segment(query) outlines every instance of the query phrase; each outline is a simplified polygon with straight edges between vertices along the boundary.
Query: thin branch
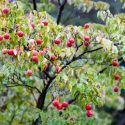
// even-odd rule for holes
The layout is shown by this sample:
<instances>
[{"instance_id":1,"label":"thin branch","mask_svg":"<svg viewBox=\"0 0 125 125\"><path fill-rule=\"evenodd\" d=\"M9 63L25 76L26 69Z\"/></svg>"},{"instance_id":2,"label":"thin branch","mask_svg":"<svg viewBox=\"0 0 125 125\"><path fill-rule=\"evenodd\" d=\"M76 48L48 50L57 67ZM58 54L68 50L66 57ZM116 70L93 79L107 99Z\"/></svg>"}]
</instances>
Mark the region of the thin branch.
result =
<instances>
[{"instance_id":1,"label":"thin branch","mask_svg":"<svg viewBox=\"0 0 125 125\"><path fill-rule=\"evenodd\" d=\"M91 50L86 51L81 54L77 57L76 58L76 59L80 59L84 54L94 52L99 50L103 48L104 47L99 47L99 48Z\"/></svg>"},{"instance_id":2,"label":"thin branch","mask_svg":"<svg viewBox=\"0 0 125 125\"><path fill-rule=\"evenodd\" d=\"M18 86L23 87L25 87L37 90L40 94L42 92L36 87L31 86L24 84L16 84L14 85L9 85L5 87L20 87Z\"/></svg>"}]
</instances>

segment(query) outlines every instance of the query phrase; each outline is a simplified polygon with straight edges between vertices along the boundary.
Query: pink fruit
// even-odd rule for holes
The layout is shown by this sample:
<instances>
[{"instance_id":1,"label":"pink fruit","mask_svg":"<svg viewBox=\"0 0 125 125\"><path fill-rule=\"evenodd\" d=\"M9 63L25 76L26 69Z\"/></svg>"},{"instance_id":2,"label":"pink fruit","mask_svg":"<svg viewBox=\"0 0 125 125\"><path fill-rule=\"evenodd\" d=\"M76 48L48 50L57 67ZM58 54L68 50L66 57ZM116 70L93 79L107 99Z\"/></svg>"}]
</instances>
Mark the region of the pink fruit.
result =
<instances>
[{"instance_id":1,"label":"pink fruit","mask_svg":"<svg viewBox=\"0 0 125 125\"><path fill-rule=\"evenodd\" d=\"M27 70L26 73L27 76L32 76L33 73L32 70Z\"/></svg>"},{"instance_id":2,"label":"pink fruit","mask_svg":"<svg viewBox=\"0 0 125 125\"><path fill-rule=\"evenodd\" d=\"M42 40L41 39L37 39L36 42L37 44L41 44L42 42Z\"/></svg>"},{"instance_id":3,"label":"pink fruit","mask_svg":"<svg viewBox=\"0 0 125 125\"><path fill-rule=\"evenodd\" d=\"M82 38L86 41L89 41L90 39L90 37L88 36L84 36L84 38Z\"/></svg>"},{"instance_id":4,"label":"pink fruit","mask_svg":"<svg viewBox=\"0 0 125 125\"><path fill-rule=\"evenodd\" d=\"M86 29L90 27L90 25L91 24L87 23L85 24L84 25L85 30Z\"/></svg>"},{"instance_id":5,"label":"pink fruit","mask_svg":"<svg viewBox=\"0 0 125 125\"><path fill-rule=\"evenodd\" d=\"M31 27L34 28L35 26L35 24L33 23L31 23Z\"/></svg>"},{"instance_id":6,"label":"pink fruit","mask_svg":"<svg viewBox=\"0 0 125 125\"><path fill-rule=\"evenodd\" d=\"M47 20L43 20L42 23L45 25L43 26L47 26L48 25L48 21Z\"/></svg>"},{"instance_id":7,"label":"pink fruit","mask_svg":"<svg viewBox=\"0 0 125 125\"><path fill-rule=\"evenodd\" d=\"M3 36L1 34L0 36L0 41L4 40L3 39Z\"/></svg>"},{"instance_id":8,"label":"pink fruit","mask_svg":"<svg viewBox=\"0 0 125 125\"><path fill-rule=\"evenodd\" d=\"M9 49L7 50L8 54L9 55L14 55L14 50L13 49Z\"/></svg>"},{"instance_id":9,"label":"pink fruit","mask_svg":"<svg viewBox=\"0 0 125 125\"><path fill-rule=\"evenodd\" d=\"M92 117L93 116L93 112L91 111L87 111L86 114L87 117Z\"/></svg>"},{"instance_id":10,"label":"pink fruit","mask_svg":"<svg viewBox=\"0 0 125 125\"><path fill-rule=\"evenodd\" d=\"M35 56L39 55L38 54L38 52L34 50L33 52L32 50L32 55Z\"/></svg>"},{"instance_id":11,"label":"pink fruit","mask_svg":"<svg viewBox=\"0 0 125 125\"><path fill-rule=\"evenodd\" d=\"M92 105L91 104L87 104L85 107L86 110L92 110Z\"/></svg>"},{"instance_id":12,"label":"pink fruit","mask_svg":"<svg viewBox=\"0 0 125 125\"><path fill-rule=\"evenodd\" d=\"M2 54L7 54L8 52L8 50L7 49L3 49L2 52Z\"/></svg>"},{"instance_id":13,"label":"pink fruit","mask_svg":"<svg viewBox=\"0 0 125 125\"><path fill-rule=\"evenodd\" d=\"M62 103L62 107L67 108L69 104L67 104L69 103L65 101Z\"/></svg>"},{"instance_id":14,"label":"pink fruit","mask_svg":"<svg viewBox=\"0 0 125 125\"><path fill-rule=\"evenodd\" d=\"M62 104L59 103L57 107L58 110L62 110L63 106L62 108Z\"/></svg>"},{"instance_id":15,"label":"pink fruit","mask_svg":"<svg viewBox=\"0 0 125 125\"><path fill-rule=\"evenodd\" d=\"M59 102L56 98L52 103L53 106L56 107L59 105Z\"/></svg>"},{"instance_id":16,"label":"pink fruit","mask_svg":"<svg viewBox=\"0 0 125 125\"><path fill-rule=\"evenodd\" d=\"M56 56L54 55L53 54L50 58L51 61L55 61L56 60Z\"/></svg>"},{"instance_id":17,"label":"pink fruit","mask_svg":"<svg viewBox=\"0 0 125 125\"><path fill-rule=\"evenodd\" d=\"M7 33L4 34L4 39L8 40L9 38L10 40L10 35Z\"/></svg>"},{"instance_id":18,"label":"pink fruit","mask_svg":"<svg viewBox=\"0 0 125 125\"><path fill-rule=\"evenodd\" d=\"M56 44L60 44L61 42L61 40L59 39L55 39L54 42Z\"/></svg>"},{"instance_id":19,"label":"pink fruit","mask_svg":"<svg viewBox=\"0 0 125 125\"><path fill-rule=\"evenodd\" d=\"M8 14L10 10L10 9L6 7L2 9L2 11L4 14Z\"/></svg>"},{"instance_id":20,"label":"pink fruit","mask_svg":"<svg viewBox=\"0 0 125 125\"><path fill-rule=\"evenodd\" d=\"M24 36L24 32L20 31L17 32L19 33L17 33L19 37L23 37Z\"/></svg>"},{"instance_id":21,"label":"pink fruit","mask_svg":"<svg viewBox=\"0 0 125 125\"><path fill-rule=\"evenodd\" d=\"M69 42L73 44L75 42L74 38L70 38L69 41Z\"/></svg>"},{"instance_id":22,"label":"pink fruit","mask_svg":"<svg viewBox=\"0 0 125 125\"><path fill-rule=\"evenodd\" d=\"M119 80L120 79L120 75L116 74L114 77L115 80Z\"/></svg>"},{"instance_id":23,"label":"pink fruit","mask_svg":"<svg viewBox=\"0 0 125 125\"><path fill-rule=\"evenodd\" d=\"M48 64L44 64L44 70L47 70L48 68Z\"/></svg>"},{"instance_id":24,"label":"pink fruit","mask_svg":"<svg viewBox=\"0 0 125 125\"><path fill-rule=\"evenodd\" d=\"M37 56L33 56L32 59L33 62L38 62L39 60Z\"/></svg>"},{"instance_id":25,"label":"pink fruit","mask_svg":"<svg viewBox=\"0 0 125 125\"><path fill-rule=\"evenodd\" d=\"M72 43L68 41L67 44L66 42L67 47L72 47L73 44Z\"/></svg>"},{"instance_id":26,"label":"pink fruit","mask_svg":"<svg viewBox=\"0 0 125 125\"><path fill-rule=\"evenodd\" d=\"M113 60L112 63L113 66L118 66L119 64L117 60Z\"/></svg>"},{"instance_id":27,"label":"pink fruit","mask_svg":"<svg viewBox=\"0 0 125 125\"><path fill-rule=\"evenodd\" d=\"M117 86L114 87L114 92L118 92L119 91L119 87Z\"/></svg>"}]
</instances>

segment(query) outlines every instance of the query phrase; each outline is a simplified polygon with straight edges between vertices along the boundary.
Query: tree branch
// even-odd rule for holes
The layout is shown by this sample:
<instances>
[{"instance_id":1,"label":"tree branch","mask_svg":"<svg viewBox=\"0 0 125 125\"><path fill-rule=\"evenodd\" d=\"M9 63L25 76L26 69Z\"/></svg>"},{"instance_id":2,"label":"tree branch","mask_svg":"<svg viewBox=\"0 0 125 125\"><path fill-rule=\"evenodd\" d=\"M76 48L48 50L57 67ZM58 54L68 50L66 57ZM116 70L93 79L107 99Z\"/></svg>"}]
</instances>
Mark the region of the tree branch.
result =
<instances>
[{"instance_id":1,"label":"tree branch","mask_svg":"<svg viewBox=\"0 0 125 125\"><path fill-rule=\"evenodd\" d=\"M59 0L58 3L59 1L59 11L57 17L57 24L59 24L61 19L62 13L67 2L67 0L63 0L63 1L62 5Z\"/></svg>"},{"instance_id":2,"label":"tree branch","mask_svg":"<svg viewBox=\"0 0 125 125\"><path fill-rule=\"evenodd\" d=\"M37 7L36 0L33 0L33 6L34 10L38 11L37 10Z\"/></svg>"}]
</instances>

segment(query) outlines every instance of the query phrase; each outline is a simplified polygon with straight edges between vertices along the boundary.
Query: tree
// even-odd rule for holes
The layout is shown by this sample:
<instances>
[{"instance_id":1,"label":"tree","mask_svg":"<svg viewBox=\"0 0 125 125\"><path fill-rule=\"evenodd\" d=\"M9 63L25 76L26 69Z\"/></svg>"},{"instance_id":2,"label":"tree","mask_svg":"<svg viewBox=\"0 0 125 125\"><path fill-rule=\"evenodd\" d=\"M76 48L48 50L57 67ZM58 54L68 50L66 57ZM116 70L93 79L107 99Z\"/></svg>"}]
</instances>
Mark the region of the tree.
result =
<instances>
[{"instance_id":1,"label":"tree","mask_svg":"<svg viewBox=\"0 0 125 125\"><path fill-rule=\"evenodd\" d=\"M95 106L102 106L106 96L113 97L120 94L120 89L124 88L124 69L119 66L124 59L124 16L118 15L113 16L109 11L99 11L98 16L100 18L105 22L105 25L97 24L86 24L78 27L70 25L68 26L57 25L56 20L45 12L40 12L34 11L28 14L25 14L22 8L16 3L9 3L2 0L0 5L1 5L0 28L0 47L1 53L0 57L1 63L0 77L1 87L1 94L4 98L1 110L1 120L7 116L5 120L0 121L3 124L28 124L37 125L40 123L44 125L52 123L59 124L59 120L55 123L54 119L49 119L49 115L58 117L58 111L51 104L55 105L53 101L58 101L57 109L59 110L59 116L61 116L60 124L69 124L70 122L73 124L77 123L82 124L83 119L84 115L84 111L80 111L81 109L85 109L86 105L89 104L93 105L93 111ZM77 109L79 111L78 115L83 116L79 121L70 114L74 111ZM61 102L68 103L68 108L62 107ZM86 116L92 116L92 112L87 111ZM94 118L89 120L92 121L99 116L94 115ZM18 113L20 109L22 112Z\"/></svg>"}]
</instances>

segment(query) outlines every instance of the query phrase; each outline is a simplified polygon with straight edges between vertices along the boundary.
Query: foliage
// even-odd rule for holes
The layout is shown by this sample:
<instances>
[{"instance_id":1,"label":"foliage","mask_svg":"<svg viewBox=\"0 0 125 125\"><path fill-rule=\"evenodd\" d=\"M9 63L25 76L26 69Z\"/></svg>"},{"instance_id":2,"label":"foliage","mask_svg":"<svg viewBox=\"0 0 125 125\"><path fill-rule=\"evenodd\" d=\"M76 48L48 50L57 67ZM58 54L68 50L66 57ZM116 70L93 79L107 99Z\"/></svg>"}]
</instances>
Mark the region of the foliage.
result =
<instances>
[{"instance_id":1,"label":"foliage","mask_svg":"<svg viewBox=\"0 0 125 125\"><path fill-rule=\"evenodd\" d=\"M62 124L70 125L74 124L83 125L84 121L88 124L107 125L103 118L97 119L100 117L96 112L95 106L102 106L105 102L105 97L113 97L120 95L120 90L118 93L114 93L113 88L116 84L121 89L125 88L124 80L125 81L124 75L125 69L119 66L115 67L111 66L112 60L118 60L120 64L125 59L124 26L125 28L123 16L117 15L113 16L109 11L98 11L98 17L107 24L103 25L99 24L91 24L90 28L86 29L81 26L73 26L71 25L67 26L57 25L54 18L53 18L45 12L38 12L34 11L31 13L25 13L21 6L17 4L5 2L2 0L0 3L0 9L2 10L5 6L11 8L9 13L4 15L1 10L0 16L0 33L3 37L6 33L10 33L10 39L0 41L1 46L0 47L1 52L0 55L1 64L0 73L0 91L2 97L0 103L1 108L0 119L0 123L5 125L10 124L18 124L22 125L27 124L31 124L33 120L39 120L40 123L51 125ZM68 101L75 98L75 104L70 104L68 108L63 110L60 112L55 109L51 104L52 100L58 97L62 101ZM91 103L95 112L94 117L90 119L86 118L84 109L86 104ZM13 49L14 53L13 55L3 54L3 49ZM67 47L67 42L70 38L74 38L75 42L72 47ZM38 52L38 62L33 62L32 57L35 50ZM85 36L90 36L89 46L85 46ZM33 76L26 76L25 73L30 68L33 72ZM118 81L114 80L114 74L119 74L122 78ZM60 46L54 43L54 39L60 39L61 42ZM25 35L22 37L18 37L18 31L23 31ZM37 106L39 98L42 100L45 96L45 100ZM37 44L36 39L42 39L42 44ZM53 54L57 57L54 61L50 58ZM47 70L43 69L45 64L50 65ZM46 20L50 23L46 27L43 22ZM57 72L57 66L63 69L59 72ZM31 27L31 23L35 23L35 28ZM44 52L44 56L40 54L40 51ZM105 116L104 112L100 113Z\"/></svg>"}]
</instances>

